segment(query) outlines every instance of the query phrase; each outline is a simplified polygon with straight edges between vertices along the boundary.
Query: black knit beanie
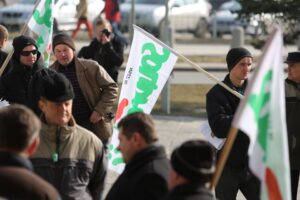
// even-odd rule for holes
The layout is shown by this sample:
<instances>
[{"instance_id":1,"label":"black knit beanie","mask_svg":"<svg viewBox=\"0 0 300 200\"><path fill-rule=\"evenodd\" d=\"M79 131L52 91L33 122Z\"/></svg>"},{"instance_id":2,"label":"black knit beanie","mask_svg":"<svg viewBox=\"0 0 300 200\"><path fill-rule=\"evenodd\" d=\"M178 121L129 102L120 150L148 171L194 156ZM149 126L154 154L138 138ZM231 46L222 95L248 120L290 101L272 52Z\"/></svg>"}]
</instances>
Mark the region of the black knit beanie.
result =
<instances>
[{"instance_id":1,"label":"black knit beanie","mask_svg":"<svg viewBox=\"0 0 300 200\"><path fill-rule=\"evenodd\" d=\"M179 174L187 179L191 182L195 182L204 183L210 180L211 177L214 172L214 167L215 153L212 147L208 142L201 140L191 140L184 143L173 151L171 157L171 164L174 170Z\"/></svg>"},{"instance_id":2,"label":"black knit beanie","mask_svg":"<svg viewBox=\"0 0 300 200\"><path fill-rule=\"evenodd\" d=\"M13 43L12 43L14 50L14 57L18 60L19 60L20 54L25 47L30 45L34 45L36 48L37 50L38 48L36 42L33 38L32 38L28 36L23 35L16 37L13 39Z\"/></svg>"},{"instance_id":3,"label":"black knit beanie","mask_svg":"<svg viewBox=\"0 0 300 200\"><path fill-rule=\"evenodd\" d=\"M70 36L64 33L59 33L53 37L52 46L53 52L56 45L57 46L59 44L64 44L68 46L74 51L76 50L74 42Z\"/></svg>"},{"instance_id":4,"label":"black knit beanie","mask_svg":"<svg viewBox=\"0 0 300 200\"><path fill-rule=\"evenodd\" d=\"M234 48L230 49L228 53L227 54L226 59L227 65L229 72L233 69L236 64L242 59L246 57L250 57L253 58L251 53L246 49L241 47L237 47L239 48Z\"/></svg>"}]
</instances>

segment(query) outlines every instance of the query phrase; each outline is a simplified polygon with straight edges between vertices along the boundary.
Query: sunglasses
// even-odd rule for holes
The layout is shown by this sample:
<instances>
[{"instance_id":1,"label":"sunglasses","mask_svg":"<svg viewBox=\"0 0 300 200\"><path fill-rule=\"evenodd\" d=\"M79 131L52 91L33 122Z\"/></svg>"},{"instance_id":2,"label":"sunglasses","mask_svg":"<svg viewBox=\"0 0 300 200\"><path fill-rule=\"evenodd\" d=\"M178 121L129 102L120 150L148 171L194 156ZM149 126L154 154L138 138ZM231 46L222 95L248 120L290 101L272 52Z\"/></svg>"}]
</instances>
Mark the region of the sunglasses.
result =
<instances>
[{"instance_id":1,"label":"sunglasses","mask_svg":"<svg viewBox=\"0 0 300 200\"><path fill-rule=\"evenodd\" d=\"M21 51L20 55L21 54L23 56L29 56L30 54L35 55L37 54L37 50L34 50L30 51Z\"/></svg>"}]
</instances>

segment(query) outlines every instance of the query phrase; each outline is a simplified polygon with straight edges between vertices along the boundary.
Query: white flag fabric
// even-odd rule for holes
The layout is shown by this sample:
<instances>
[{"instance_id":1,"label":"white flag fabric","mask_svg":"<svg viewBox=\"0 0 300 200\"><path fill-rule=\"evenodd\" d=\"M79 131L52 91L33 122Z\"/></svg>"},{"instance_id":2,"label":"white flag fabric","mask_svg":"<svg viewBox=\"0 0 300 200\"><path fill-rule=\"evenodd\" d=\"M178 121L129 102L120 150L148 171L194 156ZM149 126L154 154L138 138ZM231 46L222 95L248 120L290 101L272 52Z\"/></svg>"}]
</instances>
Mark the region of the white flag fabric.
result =
<instances>
[{"instance_id":1,"label":"white flag fabric","mask_svg":"<svg viewBox=\"0 0 300 200\"><path fill-rule=\"evenodd\" d=\"M116 126L120 119L129 114L137 111L149 114L153 108L158 97L165 84L168 79L173 68L177 60L177 56L172 51L172 50L160 41L142 29L134 25L134 35L125 72L122 85L122 89L120 94L118 107L114 124L114 129L111 143L109 147L110 152L109 155L109 169L113 170L120 173L123 170L124 166L123 160L120 152L116 149L119 143L118 136L118 130Z\"/></svg>"},{"instance_id":2,"label":"white flag fabric","mask_svg":"<svg viewBox=\"0 0 300 200\"><path fill-rule=\"evenodd\" d=\"M48 67L49 63L50 56L51 50L51 44L53 29L53 14L54 0L40 0L40 1L33 13L32 17L29 21L28 26L36 35L37 33L37 45L39 50L43 55L46 66Z\"/></svg>"},{"instance_id":3,"label":"white flag fabric","mask_svg":"<svg viewBox=\"0 0 300 200\"><path fill-rule=\"evenodd\" d=\"M285 111L284 76L284 69L282 60L283 38L282 33L279 27L275 27L274 31L266 45L253 75L246 90L245 97L241 102L233 121L233 126L245 132L250 137L250 144L248 152L249 156L249 166L253 173L258 177L261 182L261 199L276 200L291 200L290 179L287 133Z\"/></svg>"}]
</instances>

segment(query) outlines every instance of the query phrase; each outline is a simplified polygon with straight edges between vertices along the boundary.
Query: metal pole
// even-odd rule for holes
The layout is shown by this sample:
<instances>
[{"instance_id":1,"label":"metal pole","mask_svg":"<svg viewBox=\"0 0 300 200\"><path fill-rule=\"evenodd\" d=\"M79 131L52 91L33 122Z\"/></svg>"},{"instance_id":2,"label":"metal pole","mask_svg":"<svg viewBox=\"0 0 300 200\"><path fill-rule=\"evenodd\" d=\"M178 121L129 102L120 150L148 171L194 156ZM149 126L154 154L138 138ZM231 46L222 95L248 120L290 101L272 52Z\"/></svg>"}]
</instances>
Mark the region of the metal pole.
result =
<instances>
[{"instance_id":1,"label":"metal pole","mask_svg":"<svg viewBox=\"0 0 300 200\"><path fill-rule=\"evenodd\" d=\"M213 15L212 19L213 17L212 26L212 34L213 38L217 38L217 21L216 10L213 11Z\"/></svg>"},{"instance_id":2,"label":"metal pole","mask_svg":"<svg viewBox=\"0 0 300 200\"><path fill-rule=\"evenodd\" d=\"M160 29L160 34L162 41L166 43L168 46L172 47L173 45L173 37L172 30L169 19L169 5L168 7L169 0L165 0L165 16L163 26L161 31ZM162 109L166 114L170 114L171 113L170 104L170 78L169 78L166 83L164 87L161 95L162 99Z\"/></svg>"},{"instance_id":3,"label":"metal pole","mask_svg":"<svg viewBox=\"0 0 300 200\"><path fill-rule=\"evenodd\" d=\"M237 27L233 29L232 33L231 48L240 47L244 46L244 31L243 27Z\"/></svg>"},{"instance_id":4,"label":"metal pole","mask_svg":"<svg viewBox=\"0 0 300 200\"><path fill-rule=\"evenodd\" d=\"M128 26L129 36L129 40L132 41L133 37L133 26L131 25L135 24L135 0L131 0L131 11L129 15Z\"/></svg>"}]
</instances>

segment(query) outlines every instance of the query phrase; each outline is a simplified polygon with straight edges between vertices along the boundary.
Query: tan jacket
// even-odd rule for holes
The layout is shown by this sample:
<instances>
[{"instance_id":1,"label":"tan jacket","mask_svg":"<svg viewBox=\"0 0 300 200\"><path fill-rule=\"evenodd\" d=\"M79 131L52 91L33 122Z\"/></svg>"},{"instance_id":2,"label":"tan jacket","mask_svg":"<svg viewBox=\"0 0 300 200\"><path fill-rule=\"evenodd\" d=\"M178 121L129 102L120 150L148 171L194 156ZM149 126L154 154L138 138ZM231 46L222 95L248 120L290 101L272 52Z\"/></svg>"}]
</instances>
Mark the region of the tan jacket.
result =
<instances>
[{"instance_id":1,"label":"tan jacket","mask_svg":"<svg viewBox=\"0 0 300 200\"><path fill-rule=\"evenodd\" d=\"M117 98L118 86L112 79L108 74L103 67L102 67L96 62L92 60L82 59L75 57L75 66L77 77L78 82L85 99L89 106L92 111L96 111L102 115L104 119L94 125L93 132L103 141L107 140L112 134L112 120L106 115L112 112L113 106ZM50 68L57 70L60 66L57 61L51 65Z\"/></svg>"},{"instance_id":2,"label":"tan jacket","mask_svg":"<svg viewBox=\"0 0 300 200\"><path fill-rule=\"evenodd\" d=\"M41 118L42 124L42 128L40 134L41 142L35 154L31 158L34 168L35 173L57 188L63 199L82 199L86 200L99 199L103 191L105 182L105 177L107 170L107 161L101 141L94 134L87 130L76 124L75 120L72 117L67 126L57 126L46 124L44 118L43 114ZM56 162L53 156L56 152L57 157Z\"/></svg>"}]
</instances>

